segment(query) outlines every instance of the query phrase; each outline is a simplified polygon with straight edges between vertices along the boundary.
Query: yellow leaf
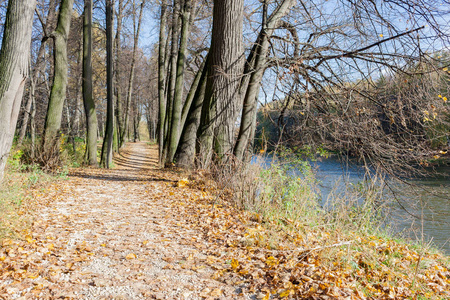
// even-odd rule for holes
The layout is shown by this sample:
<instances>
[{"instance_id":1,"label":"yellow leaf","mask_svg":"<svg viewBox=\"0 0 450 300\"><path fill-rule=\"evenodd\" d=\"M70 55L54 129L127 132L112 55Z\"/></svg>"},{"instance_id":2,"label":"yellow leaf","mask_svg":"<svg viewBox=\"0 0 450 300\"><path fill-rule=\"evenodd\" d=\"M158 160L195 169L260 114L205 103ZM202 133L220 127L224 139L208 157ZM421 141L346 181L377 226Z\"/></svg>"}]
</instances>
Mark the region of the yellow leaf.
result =
<instances>
[{"instance_id":1,"label":"yellow leaf","mask_svg":"<svg viewBox=\"0 0 450 300\"><path fill-rule=\"evenodd\" d=\"M182 179L177 182L177 187L184 187L190 182L186 179Z\"/></svg>"},{"instance_id":2,"label":"yellow leaf","mask_svg":"<svg viewBox=\"0 0 450 300\"><path fill-rule=\"evenodd\" d=\"M383 34L378 35L382 38L383 36Z\"/></svg>"},{"instance_id":3,"label":"yellow leaf","mask_svg":"<svg viewBox=\"0 0 450 300\"><path fill-rule=\"evenodd\" d=\"M261 299L264 300L269 300L270 298L270 293L268 293Z\"/></svg>"},{"instance_id":4,"label":"yellow leaf","mask_svg":"<svg viewBox=\"0 0 450 300\"><path fill-rule=\"evenodd\" d=\"M266 262L265 263L270 266L273 266L278 264L278 262L273 256L269 256L266 260Z\"/></svg>"},{"instance_id":5,"label":"yellow leaf","mask_svg":"<svg viewBox=\"0 0 450 300\"><path fill-rule=\"evenodd\" d=\"M148 243L147 239L146 241L143 241L142 243L143 245L147 245Z\"/></svg>"},{"instance_id":6,"label":"yellow leaf","mask_svg":"<svg viewBox=\"0 0 450 300\"><path fill-rule=\"evenodd\" d=\"M102 244L99 246L106 247L106 244L102 243L104 244Z\"/></svg>"},{"instance_id":7,"label":"yellow leaf","mask_svg":"<svg viewBox=\"0 0 450 300\"><path fill-rule=\"evenodd\" d=\"M47 249L52 250L54 250L54 245L53 244L49 244L45 247L47 247Z\"/></svg>"},{"instance_id":8,"label":"yellow leaf","mask_svg":"<svg viewBox=\"0 0 450 300\"><path fill-rule=\"evenodd\" d=\"M239 265L239 261L235 259L232 259L231 265L232 269L237 269Z\"/></svg>"},{"instance_id":9,"label":"yellow leaf","mask_svg":"<svg viewBox=\"0 0 450 300\"><path fill-rule=\"evenodd\" d=\"M137 256L133 253L129 253L131 254L128 254L125 258L129 260L137 258L135 257Z\"/></svg>"},{"instance_id":10,"label":"yellow leaf","mask_svg":"<svg viewBox=\"0 0 450 300\"><path fill-rule=\"evenodd\" d=\"M443 101L446 102L447 101L447 97L443 97Z\"/></svg>"},{"instance_id":11,"label":"yellow leaf","mask_svg":"<svg viewBox=\"0 0 450 300\"><path fill-rule=\"evenodd\" d=\"M448 69L448 67L446 67L442 69L444 70L442 71L447 71Z\"/></svg>"},{"instance_id":12,"label":"yellow leaf","mask_svg":"<svg viewBox=\"0 0 450 300\"><path fill-rule=\"evenodd\" d=\"M27 277L31 279L35 279L39 277L39 273L35 273L33 274L29 274Z\"/></svg>"},{"instance_id":13,"label":"yellow leaf","mask_svg":"<svg viewBox=\"0 0 450 300\"><path fill-rule=\"evenodd\" d=\"M278 295L282 298L285 298L289 296L291 291L292 290L286 289L288 290L285 290Z\"/></svg>"},{"instance_id":14,"label":"yellow leaf","mask_svg":"<svg viewBox=\"0 0 450 300\"><path fill-rule=\"evenodd\" d=\"M438 97L441 98L442 98L442 95L439 94Z\"/></svg>"}]
</instances>

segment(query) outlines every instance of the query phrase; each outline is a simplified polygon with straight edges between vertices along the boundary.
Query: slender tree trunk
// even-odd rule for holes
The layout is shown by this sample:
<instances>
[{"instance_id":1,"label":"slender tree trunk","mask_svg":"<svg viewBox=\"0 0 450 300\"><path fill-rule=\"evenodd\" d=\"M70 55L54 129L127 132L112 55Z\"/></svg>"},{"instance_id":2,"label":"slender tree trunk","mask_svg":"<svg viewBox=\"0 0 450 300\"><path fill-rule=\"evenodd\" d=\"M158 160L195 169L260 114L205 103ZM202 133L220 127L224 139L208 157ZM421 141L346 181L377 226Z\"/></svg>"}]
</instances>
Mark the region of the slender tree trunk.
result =
<instances>
[{"instance_id":1,"label":"slender tree trunk","mask_svg":"<svg viewBox=\"0 0 450 300\"><path fill-rule=\"evenodd\" d=\"M206 88L207 76L207 69L205 65L200 71L199 69L198 74L202 74L201 75L198 82L193 99L195 99L190 106L186 121L184 124L182 133L178 147L176 155L176 161L178 166L191 168L194 162L197 132L199 127L202 108Z\"/></svg>"},{"instance_id":2,"label":"slender tree trunk","mask_svg":"<svg viewBox=\"0 0 450 300\"><path fill-rule=\"evenodd\" d=\"M56 15L55 11L56 5L56 0L50 0L48 8L48 12L45 24L42 24L44 33L44 36L41 42L33 69L31 73L30 72L30 76L34 81L34 85L39 74L42 70L45 65L45 53L46 41L48 40L48 36L45 35L51 27L52 28ZM19 145L21 145L25 136L29 118L31 114L30 110L32 106L33 99L30 97L28 97L21 125L19 136L17 143ZM31 87L30 89L30 96L31 94Z\"/></svg>"},{"instance_id":3,"label":"slender tree trunk","mask_svg":"<svg viewBox=\"0 0 450 300\"><path fill-rule=\"evenodd\" d=\"M173 116L174 101L176 80L177 68L178 43L179 39L179 34L180 32L179 27L180 0L173 0L172 26L171 47L171 52L169 61L168 84L167 108L166 115L167 131L165 139L165 146L163 151L163 155L166 162L171 162L166 158L169 154L170 140L170 133L172 132L173 122L172 118Z\"/></svg>"},{"instance_id":4,"label":"slender tree trunk","mask_svg":"<svg viewBox=\"0 0 450 300\"><path fill-rule=\"evenodd\" d=\"M57 25L55 30L52 34L54 42L54 74L53 83L50 95L44 129L43 139L42 144L44 152L50 151L55 144L59 142L61 121L66 94L68 71L67 48L67 41L69 33L73 6L74 0L61 0Z\"/></svg>"},{"instance_id":5,"label":"slender tree trunk","mask_svg":"<svg viewBox=\"0 0 450 300\"><path fill-rule=\"evenodd\" d=\"M106 42L107 60L106 64L107 72L107 115L106 126L102 149L101 165L106 168L110 168L112 162L113 148L114 122L114 102L113 96L114 92L113 81L113 9L112 0L106 0Z\"/></svg>"},{"instance_id":6,"label":"slender tree trunk","mask_svg":"<svg viewBox=\"0 0 450 300\"><path fill-rule=\"evenodd\" d=\"M248 80L245 78L241 82L241 88L245 89L244 99L239 132L236 144L234 148L234 154L238 159L243 160L248 145L252 143L256 126L257 103L258 95L262 78L266 69L266 64L269 47L269 38L273 33L282 17L286 15L292 4L292 0L284 0L266 21L267 3L264 4L264 9L261 31L247 60L245 75L250 74Z\"/></svg>"},{"instance_id":7,"label":"slender tree trunk","mask_svg":"<svg viewBox=\"0 0 450 300\"><path fill-rule=\"evenodd\" d=\"M92 0L85 0L83 24L83 82L82 86L83 96L83 101L86 118L86 147L85 162L92 166L97 166L97 135L98 127L95 103L93 97L92 74Z\"/></svg>"},{"instance_id":8,"label":"slender tree trunk","mask_svg":"<svg viewBox=\"0 0 450 300\"><path fill-rule=\"evenodd\" d=\"M166 120L166 101L165 92L166 88L165 77L166 70L165 63L166 59L165 50L166 28L167 6L164 0L161 4L161 19L159 25L159 42L158 49L159 53L158 58L158 90L159 112L158 144L159 146L159 164L162 165L162 157L164 146L164 127Z\"/></svg>"},{"instance_id":9,"label":"slender tree trunk","mask_svg":"<svg viewBox=\"0 0 450 300\"><path fill-rule=\"evenodd\" d=\"M138 16L137 29L136 24L135 16L133 16L134 40L132 58L130 73L128 84L128 89L126 105L125 114L124 130L126 131L128 128L130 109L132 99L133 87L133 83L135 71L136 58L136 54L138 46L138 42L142 20L143 13L143 9L145 4L145 0L143 0L140 5L139 18ZM124 141L124 137L122 137L120 143L121 146ZM135 6L133 2L133 10ZM134 10L134 14L137 13Z\"/></svg>"},{"instance_id":10,"label":"slender tree trunk","mask_svg":"<svg viewBox=\"0 0 450 300\"><path fill-rule=\"evenodd\" d=\"M30 84L28 96L25 108L24 109L23 116L19 132L19 135L17 141L17 146L23 145L22 144L27 130L29 117L31 113L32 101L33 101L32 96L32 91L31 87L32 83L31 72L30 73Z\"/></svg>"},{"instance_id":11,"label":"slender tree trunk","mask_svg":"<svg viewBox=\"0 0 450 300\"><path fill-rule=\"evenodd\" d=\"M116 125L115 130L116 134L115 138L120 143L116 143L117 152L121 146L120 141L125 139L125 135L126 131L124 129L123 121L122 98L122 92L120 83L122 79L121 76L120 62L121 50L121 46L122 24L123 20L124 0L119 0L118 4L117 23L116 33L115 40L115 68L114 72L115 76L115 85L116 107L115 106Z\"/></svg>"},{"instance_id":12,"label":"slender tree trunk","mask_svg":"<svg viewBox=\"0 0 450 300\"><path fill-rule=\"evenodd\" d=\"M158 132L159 156L159 162L161 165L163 161L164 135L164 130L166 115L165 116L166 111L165 82L165 64L166 58L165 53L165 40L166 38L165 33L167 10L165 0L161 4L160 24L159 43L158 72L158 89L159 111L159 128Z\"/></svg>"},{"instance_id":13,"label":"slender tree trunk","mask_svg":"<svg viewBox=\"0 0 450 300\"><path fill-rule=\"evenodd\" d=\"M180 34L180 42L177 59L176 70L176 78L174 90L171 127L169 141L169 148L167 162L172 162L176 152L179 140L181 128L181 117L183 105L183 90L185 67L187 44L189 34L190 16L192 9L192 0L184 0L184 6L182 10L182 26Z\"/></svg>"},{"instance_id":14,"label":"slender tree trunk","mask_svg":"<svg viewBox=\"0 0 450 300\"><path fill-rule=\"evenodd\" d=\"M34 93L35 88L35 84L33 81L33 85L32 87L33 91L32 102L32 106L30 118L30 122L31 140L31 157L33 158L35 157L36 141L36 124L35 120L36 110L36 99Z\"/></svg>"},{"instance_id":15,"label":"slender tree trunk","mask_svg":"<svg viewBox=\"0 0 450 300\"><path fill-rule=\"evenodd\" d=\"M0 55L0 89L0 181L3 179L6 163L12 144L24 88L29 70L29 58L31 38L33 16L35 5L35 0L9 0L7 9L7 13L3 33L3 37Z\"/></svg>"}]
</instances>

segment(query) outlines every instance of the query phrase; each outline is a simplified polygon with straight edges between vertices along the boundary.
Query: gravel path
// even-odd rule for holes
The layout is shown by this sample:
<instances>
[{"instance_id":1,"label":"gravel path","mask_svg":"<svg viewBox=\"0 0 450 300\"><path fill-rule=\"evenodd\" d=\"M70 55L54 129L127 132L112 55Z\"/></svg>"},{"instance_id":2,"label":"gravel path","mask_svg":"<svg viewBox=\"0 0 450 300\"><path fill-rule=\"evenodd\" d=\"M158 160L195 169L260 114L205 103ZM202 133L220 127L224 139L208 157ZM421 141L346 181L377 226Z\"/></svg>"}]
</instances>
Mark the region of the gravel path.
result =
<instances>
[{"instance_id":1,"label":"gravel path","mask_svg":"<svg viewBox=\"0 0 450 300\"><path fill-rule=\"evenodd\" d=\"M200 262L207 260L208 243L201 239L202 233L190 226L178 212L181 208L176 204L191 192L187 190L179 193L168 192L177 183L156 168L157 149L144 143L127 144L119 158L115 159L116 166L113 170L95 169L76 169L63 184L54 185L50 202L42 208L34 225L32 238L37 241L36 251L29 254L28 259L35 269L43 270L36 279L29 276L16 285L12 282L0 282L0 287L6 288L12 299L53 299L62 298L85 299L225 299L239 298L235 287L211 279L215 270Z\"/></svg>"}]
</instances>

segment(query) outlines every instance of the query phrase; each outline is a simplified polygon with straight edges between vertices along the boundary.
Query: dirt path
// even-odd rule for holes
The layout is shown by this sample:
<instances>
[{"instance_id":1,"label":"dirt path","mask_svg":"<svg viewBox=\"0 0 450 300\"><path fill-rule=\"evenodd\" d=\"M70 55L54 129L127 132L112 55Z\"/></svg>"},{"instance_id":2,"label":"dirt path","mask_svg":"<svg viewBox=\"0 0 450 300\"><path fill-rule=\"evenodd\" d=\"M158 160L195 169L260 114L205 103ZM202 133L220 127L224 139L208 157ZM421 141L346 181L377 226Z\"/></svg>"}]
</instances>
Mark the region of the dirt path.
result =
<instances>
[{"instance_id":1,"label":"dirt path","mask_svg":"<svg viewBox=\"0 0 450 300\"><path fill-rule=\"evenodd\" d=\"M0 280L0 299L51 299L62 298L85 299L161 299L238 298L235 287L211 279L215 270L198 262L208 260L207 251L210 245L200 237L204 234L191 226L184 217L189 213L180 203L184 197L191 197L194 192L175 187L177 182L156 168L157 150L144 143L129 144L115 161L116 167L112 170L94 169L78 169L71 172L68 180L53 185L46 191L35 195L38 200L46 203L39 212L32 230L25 243L1 257L6 264L11 259L11 273L23 275L4 274ZM12 261L15 257L24 257L14 265Z\"/></svg>"}]
</instances>

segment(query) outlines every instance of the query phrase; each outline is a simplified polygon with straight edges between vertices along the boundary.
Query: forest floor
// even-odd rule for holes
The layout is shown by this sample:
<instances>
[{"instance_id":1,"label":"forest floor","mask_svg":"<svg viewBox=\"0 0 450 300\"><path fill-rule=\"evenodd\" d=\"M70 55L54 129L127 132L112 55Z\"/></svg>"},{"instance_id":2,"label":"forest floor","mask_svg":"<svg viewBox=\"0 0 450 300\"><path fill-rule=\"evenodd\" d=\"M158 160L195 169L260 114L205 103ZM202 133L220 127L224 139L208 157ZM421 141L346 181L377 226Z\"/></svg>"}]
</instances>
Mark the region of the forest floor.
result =
<instances>
[{"instance_id":1,"label":"forest floor","mask_svg":"<svg viewBox=\"0 0 450 300\"><path fill-rule=\"evenodd\" d=\"M390 273L376 275L374 266L364 260L364 254L360 255L357 266L353 268L327 262L320 251L329 247L339 249L339 255L352 256L348 247L353 241L301 250L271 249L252 244L245 239L272 235L252 213L238 210L218 199L208 182L197 176L157 167L157 148L144 142L128 144L115 159L113 169L78 168L70 171L67 179L58 180L38 189L29 189L30 198L37 204L32 225L23 234L22 239L3 239L0 249L0 299L276 299L280 298L341 299L364 299L368 295L377 298L415 298L416 291L427 291L423 298L442 299L450 297L450 274L446 260L438 254L424 254L413 251L406 246L395 246L375 238L357 243L372 243L383 255L395 250L398 255L410 256L406 259L397 258L402 265L412 264L416 260L427 262L412 278L402 275L395 285L382 283L391 281ZM413 285L420 283L427 287L411 289ZM303 233L307 240L316 238ZM364 284L372 280L378 284Z\"/></svg>"}]
</instances>

